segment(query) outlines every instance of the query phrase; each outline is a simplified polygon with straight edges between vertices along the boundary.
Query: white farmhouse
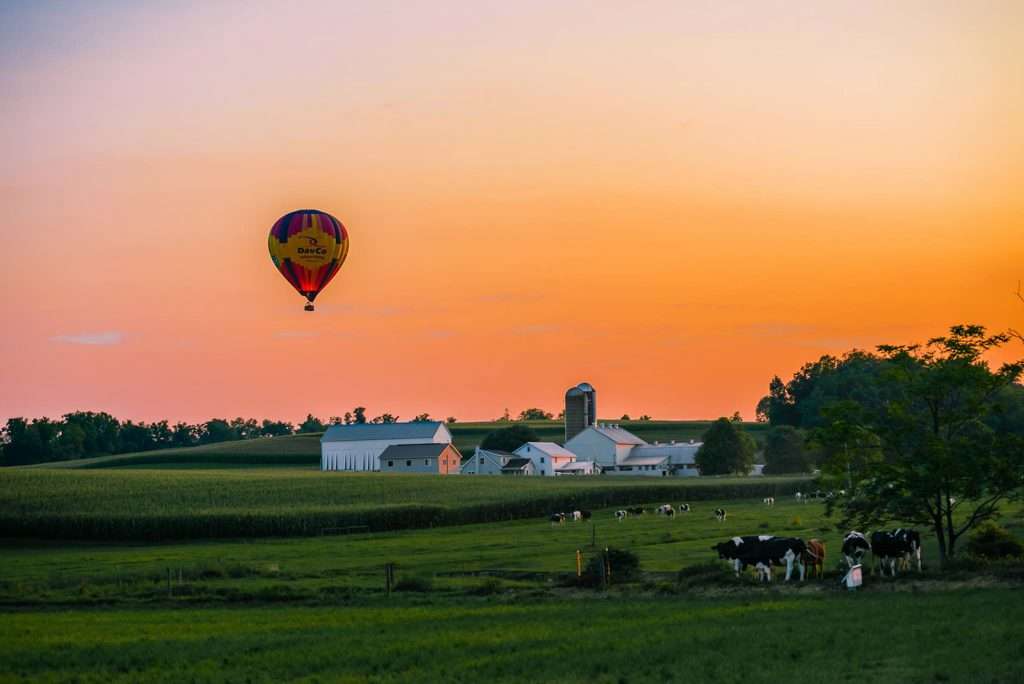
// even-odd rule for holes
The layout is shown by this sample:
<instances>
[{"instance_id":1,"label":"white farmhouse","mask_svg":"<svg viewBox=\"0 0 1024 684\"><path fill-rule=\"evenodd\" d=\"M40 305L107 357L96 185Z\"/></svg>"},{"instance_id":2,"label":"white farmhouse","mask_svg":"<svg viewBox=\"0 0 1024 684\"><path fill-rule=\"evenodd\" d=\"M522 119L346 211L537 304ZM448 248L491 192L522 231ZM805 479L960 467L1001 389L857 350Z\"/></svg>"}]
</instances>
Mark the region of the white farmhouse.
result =
<instances>
[{"instance_id":1,"label":"white farmhouse","mask_svg":"<svg viewBox=\"0 0 1024 684\"><path fill-rule=\"evenodd\" d=\"M442 422L420 422L341 425L333 425L328 428L321 439L321 470L368 471L380 471L380 456L389 446L415 444L450 444L453 436Z\"/></svg>"},{"instance_id":2,"label":"white farmhouse","mask_svg":"<svg viewBox=\"0 0 1024 684\"><path fill-rule=\"evenodd\" d=\"M701 444L692 442L686 443L650 444L619 426L599 423L588 427L567 442L565 448L575 454L580 461L593 461L602 473L612 475L654 476L695 476L700 475L695 463L695 455Z\"/></svg>"},{"instance_id":3,"label":"white farmhouse","mask_svg":"<svg viewBox=\"0 0 1024 684\"><path fill-rule=\"evenodd\" d=\"M550 442L527 442L514 451L515 455L531 460L535 474L542 476L555 476L561 468L568 465L576 460L576 455L556 443Z\"/></svg>"}]
</instances>

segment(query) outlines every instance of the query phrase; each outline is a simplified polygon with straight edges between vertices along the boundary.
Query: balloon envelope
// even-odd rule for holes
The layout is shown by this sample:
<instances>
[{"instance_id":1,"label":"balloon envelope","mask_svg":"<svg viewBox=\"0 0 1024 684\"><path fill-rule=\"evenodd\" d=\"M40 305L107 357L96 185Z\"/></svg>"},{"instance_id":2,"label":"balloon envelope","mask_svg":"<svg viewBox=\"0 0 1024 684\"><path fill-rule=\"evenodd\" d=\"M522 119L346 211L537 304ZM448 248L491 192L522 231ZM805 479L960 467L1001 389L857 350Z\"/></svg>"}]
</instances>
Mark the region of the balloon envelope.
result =
<instances>
[{"instance_id":1,"label":"balloon envelope","mask_svg":"<svg viewBox=\"0 0 1024 684\"><path fill-rule=\"evenodd\" d=\"M311 303L319 293L331 280L343 264L347 255L349 244L347 231L339 220L323 211L305 209L291 212L278 219L271 229L268 242L270 254L274 265L290 284Z\"/></svg>"}]
</instances>

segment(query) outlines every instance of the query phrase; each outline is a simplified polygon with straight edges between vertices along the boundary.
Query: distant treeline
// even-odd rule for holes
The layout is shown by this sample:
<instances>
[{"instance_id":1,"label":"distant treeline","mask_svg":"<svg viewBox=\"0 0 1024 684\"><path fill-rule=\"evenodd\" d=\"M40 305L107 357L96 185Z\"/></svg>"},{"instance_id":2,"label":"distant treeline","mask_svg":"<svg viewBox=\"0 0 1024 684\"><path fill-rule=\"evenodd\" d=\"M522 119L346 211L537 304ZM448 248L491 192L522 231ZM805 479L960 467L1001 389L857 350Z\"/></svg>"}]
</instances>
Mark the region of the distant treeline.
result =
<instances>
[{"instance_id":1,"label":"distant treeline","mask_svg":"<svg viewBox=\"0 0 1024 684\"><path fill-rule=\"evenodd\" d=\"M105 412L80 411L66 414L60 419L40 418L35 419L11 418L0 431L0 464L10 466L89 458L98 456L204 445L222 442L281 436L299 433L317 433L334 424L393 423L398 417L388 413L367 419L366 408L359 406L341 416L333 416L325 422L310 414L297 426L289 422L238 417L231 420L217 418L196 424L181 422L171 424L166 420L149 423L144 422L122 421ZM421 414L412 420L429 420L428 414Z\"/></svg>"}]
</instances>

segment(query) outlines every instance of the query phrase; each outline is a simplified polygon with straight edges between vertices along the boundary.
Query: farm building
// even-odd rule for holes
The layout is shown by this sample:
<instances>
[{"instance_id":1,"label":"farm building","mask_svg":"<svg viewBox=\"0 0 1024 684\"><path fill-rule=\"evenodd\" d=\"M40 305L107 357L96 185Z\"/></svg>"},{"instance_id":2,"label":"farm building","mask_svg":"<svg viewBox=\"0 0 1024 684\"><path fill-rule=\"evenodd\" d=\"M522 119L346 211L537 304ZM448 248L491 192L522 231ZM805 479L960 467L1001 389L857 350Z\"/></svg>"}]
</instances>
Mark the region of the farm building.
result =
<instances>
[{"instance_id":1,"label":"farm building","mask_svg":"<svg viewBox=\"0 0 1024 684\"><path fill-rule=\"evenodd\" d=\"M579 460L593 461L602 473L613 475L652 476L699 476L695 463L695 455L701 444L692 442L687 443L651 444L615 424L598 423L586 428L566 443L565 448L576 455Z\"/></svg>"},{"instance_id":2,"label":"farm building","mask_svg":"<svg viewBox=\"0 0 1024 684\"><path fill-rule=\"evenodd\" d=\"M535 473L542 476L555 476L559 469L575 461L577 456L554 442L527 442L513 452L518 456L529 459L533 462Z\"/></svg>"},{"instance_id":3,"label":"farm building","mask_svg":"<svg viewBox=\"0 0 1024 684\"><path fill-rule=\"evenodd\" d=\"M484 449L477 447L473 455L463 463L459 473L466 475L532 475L536 474L533 462L528 458L524 458L514 453L491 449Z\"/></svg>"},{"instance_id":4,"label":"farm building","mask_svg":"<svg viewBox=\"0 0 1024 684\"><path fill-rule=\"evenodd\" d=\"M453 436L442 422L420 422L342 425L333 425L328 428L321 439L321 470L381 471L380 455L389 447L398 445L451 444Z\"/></svg>"},{"instance_id":5,"label":"farm building","mask_svg":"<svg viewBox=\"0 0 1024 684\"><path fill-rule=\"evenodd\" d=\"M397 444L389 446L379 456L380 472L422 473L427 474L447 474L458 473L461 463L461 454L452 444L436 443L424 443L420 444Z\"/></svg>"}]
</instances>

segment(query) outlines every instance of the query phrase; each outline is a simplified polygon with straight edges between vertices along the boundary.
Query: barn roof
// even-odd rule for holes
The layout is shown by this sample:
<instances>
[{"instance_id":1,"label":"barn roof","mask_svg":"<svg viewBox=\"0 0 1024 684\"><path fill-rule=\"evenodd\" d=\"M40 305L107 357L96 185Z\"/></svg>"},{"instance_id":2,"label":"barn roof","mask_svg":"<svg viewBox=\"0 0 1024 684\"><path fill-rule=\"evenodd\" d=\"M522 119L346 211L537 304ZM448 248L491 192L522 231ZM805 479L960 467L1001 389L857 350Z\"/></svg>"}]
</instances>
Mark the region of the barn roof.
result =
<instances>
[{"instance_id":1,"label":"barn roof","mask_svg":"<svg viewBox=\"0 0 1024 684\"><path fill-rule=\"evenodd\" d=\"M599 434L621 445L646 445L647 443L643 439L624 429L614 424L601 424L591 425L586 429L595 431Z\"/></svg>"},{"instance_id":2,"label":"barn roof","mask_svg":"<svg viewBox=\"0 0 1024 684\"><path fill-rule=\"evenodd\" d=\"M383 460L390 459L404 459L435 458L441 455L444 450L450 447L454 449L453 445L446 443L423 443L421 444L405 444L388 446L381 454L380 458Z\"/></svg>"},{"instance_id":3,"label":"barn roof","mask_svg":"<svg viewBox=\"0 0 1024 684\"><path fill-rule=\"evenodd\" d=\"M516 449L517 454L527 446L529 446L550 456L556 456L572 458L577 457L574 453L553 442L528 442Z\"/></svg>"},{"instance_id":4,"label":"barn roof","mask_svg":"<svg viewBox=\"0 0 1024 684\"><path fill-rule=\"evenodd\" d=\"M531 460L526 458L511 458L508 462L501 470L519 470L531 463Z\"/></svg>"},{"instance_id":5,"label":"barn roof","mask_svg":"<svg viewBox=\"0 0 1024 684\"><path fill-rule=\"evenodd\" d=\"M388 423L375 424L331 425L324 434L320 442L368 441L381 440L422 439L426 441L432 440L442 423L435 421Z\"/></svg>"}]
</instances>

